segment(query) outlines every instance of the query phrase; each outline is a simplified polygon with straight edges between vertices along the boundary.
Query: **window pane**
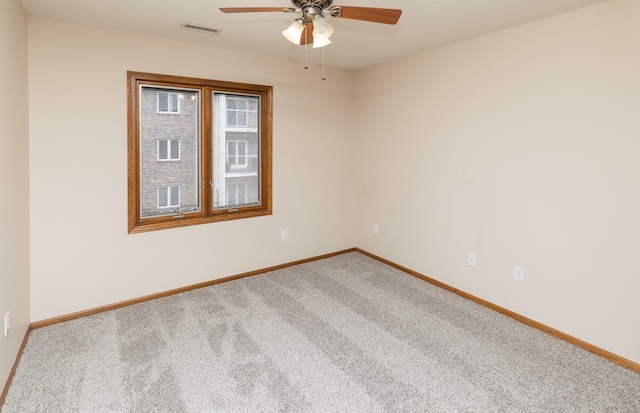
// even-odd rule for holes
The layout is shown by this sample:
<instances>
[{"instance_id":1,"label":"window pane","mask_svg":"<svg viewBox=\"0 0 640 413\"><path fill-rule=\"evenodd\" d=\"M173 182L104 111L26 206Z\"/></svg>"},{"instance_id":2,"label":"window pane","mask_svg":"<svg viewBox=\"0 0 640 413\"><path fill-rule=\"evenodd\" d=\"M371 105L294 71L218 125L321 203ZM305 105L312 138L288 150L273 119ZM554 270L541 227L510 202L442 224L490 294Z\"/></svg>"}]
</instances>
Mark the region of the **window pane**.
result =
<instances>
[{"instance_id":1,"label":"window pane","mask_svg":"<svg viewBox=\"0 0 640 413\"><path fill-rule=\"evenodd\" d=\"M171 93L173 94L169 94L169 112L176 113L180 112L179 111L179 96L176 94Z\"/></svg>"},{"instance_id":2,"label":"window pane","mask_svg":"<svg viewBox=\"0 0 640 413\"><path fill-rule=\"evenodd\" d=\"M170 206L180 206L180 187L171 187L170 190L170 199L171 201Z\"/></svg>"},{"instance_id":3,"label":"window pane","mask_svg":"<svg viewBox=\"0 0 640 413\"><path fill-rule=\"evenodd\" d=\"M171 146L171 154L170 159L175 160L179 160L180 158L180 140L172 140L171 142L170 140Z\"/></svg>"},{"instance_id":4,"label":"window pane","mask_svg":"<svg viewBox=\"0 0 640 413\"><path fill-rule=\"evenodd\" d=\"M247 116L258 116L260 104L260 97L249 95L235 95L218 92L214 92L213 123L213 209L260 205L262 201L259 153L261 134L258 120L248 127ZM244 117L242 124L237 117ZM234 124L229 122L230 117L234 119ZM229 110L232 106L238 110Z\"/></svg>"},{"instance_id":5,"label":"window pane","mask_svg":"<svg viewBox=\"0 0 640 413\"><path fill-rule=\"evenodd\" d=\"M168 149L167 140L158 140L158 159L160 160L164 160L168 159Z\"/></svg>"},{"instance_id":6,"label":"window pane","mask_svg":"<svg viewBox=\"0 0 640 413\"><path fill-rule=\"evenodd\" d=\"M170 207L178 207L186 209L185 213L200 211L200 193L201 171L199 157L200 127L199 123L200 101L199 91L179 89L160 89L149 86L142 86L140 92L140 127L139 134L140 162L140 217L146 218L175 213ZM170 104L172 113L164 113L160 111L161 101ZM154 156L157 145L158 155ZM181 110L176 113L179 106Z\"/></svg>"},{"instance_id":7,"label":"window pane","mask_svg":"<svg viewBox=\"0 0 640 413\"><path fill-rule=\"evenodd\" d=\"M246 185L243 183L238 185L238 203L242 203L246 202L246 194L245 196L246 189Z\"/></svg>"},{"instance_id":8,"label":"window pane","mask_svg":"<svg viewBox=\"0 0 640 413\"><path fill-rule=\"evenodd\" d=\"M166 187L162 187L158 188L158 207L160 208L167 207L168 205L168 188Z\"/></svg>"},{"instance_id":9,"label":"window pane","mask_svg":"<svg viewBox=\"0 0 640 413\"><path fill-rule=\"evenodd\" d=\"M233 141L228 141L227 144L227 158L229 159L228 162L232 162L231 159L232 158L234 157L235 153L235 142Z\"/></svg>"},{"instance_id":10,"label":"window pane","mask_svg":"<svg viewBox=\"0 0 640 413\"><path fill-rule=\"evenodd\" d=\"M157 96L158 102L158 112L168 112L168 93L164 92L158 92Z\"/></svg>"}]
</instances>

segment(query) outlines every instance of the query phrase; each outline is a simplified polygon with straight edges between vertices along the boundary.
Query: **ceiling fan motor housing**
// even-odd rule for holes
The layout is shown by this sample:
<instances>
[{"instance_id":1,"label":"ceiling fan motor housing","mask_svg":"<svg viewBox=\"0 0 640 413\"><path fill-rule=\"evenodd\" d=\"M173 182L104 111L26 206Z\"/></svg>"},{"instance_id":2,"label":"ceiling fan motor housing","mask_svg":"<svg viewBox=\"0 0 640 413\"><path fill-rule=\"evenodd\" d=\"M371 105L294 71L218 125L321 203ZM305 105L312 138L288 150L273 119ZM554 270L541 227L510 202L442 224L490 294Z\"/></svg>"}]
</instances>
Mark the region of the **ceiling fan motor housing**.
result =
<instances>
[{"instance_id":1,"label":"ceiling fan motor housing","mask_svg":"<svg viewBox=\"0 0 640 413\"><path fill-rule=\"evenodd\" d=\"M329 7L333 2L333 0L291 0L294 6L299 9L303 9L308 7L319 8L323 10Z\"/></svg>"},{"instance_id":2,"label":"ceiling fan motor housing","mask_svg":"<svg viewBox=\"0 0 640 413\"><path fill-rule=\"evenodd\" d=\"M302 17L301 22L304 24L309 24L313 22L314 18L319 16L322 17L323 15L323 10L327 8L332 4L333 0L315 0L311 1L307 0L292 0L293 5L297 8L302 11Z\"/></svg>"}]
</instances>

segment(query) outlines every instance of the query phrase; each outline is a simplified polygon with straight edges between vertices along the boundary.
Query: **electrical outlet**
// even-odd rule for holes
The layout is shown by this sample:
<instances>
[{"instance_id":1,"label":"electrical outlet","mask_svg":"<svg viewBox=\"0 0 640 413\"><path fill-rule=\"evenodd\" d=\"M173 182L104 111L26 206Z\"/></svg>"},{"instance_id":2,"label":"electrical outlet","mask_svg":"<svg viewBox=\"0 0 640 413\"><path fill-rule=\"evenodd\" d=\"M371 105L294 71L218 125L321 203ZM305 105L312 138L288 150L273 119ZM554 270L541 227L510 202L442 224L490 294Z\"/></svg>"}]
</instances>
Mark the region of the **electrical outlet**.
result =
<instances>
[{"instance_id":1,"label":"electrical outlet","mask_svg":"<svg viewBox=\"0 0 640 413\"><path fill-rule=\"evenodd\" d=\"M7 337L9 332L10 326L10 312L7 312L4 317L4 336Z\"/></svg>"},{"instance_id":2,"label":"electrical outlet","mask_svg":"<svg viewBox=\"0 0 640 413\"><path fill-rule=\"evenodd\" d=\"M475 267L476 265L476 254L472 252L469 252L468 255L468 265Z\"/></svg>"},{"instance_id":3,"label":"electrical outlet","mask_svg":"<svg viewBox=\"0 0 640 413\"><path fill-rule=\"evenodd\" d=\"M377 235L379 234L379 228L378 224L373 224L373 233Z\"/></svg>"},{"instance_id":4,"label":"electrical outlet","mask_svg":"<svg viewBox=\"0 0 640 413\"><path fill-rule=\"evenodd\" d=\"M515 266L514 269L514 278L516 281L523 282L524 278L524 271L523 267Z\"/></svg>"},{"instance_id":5,"label":"electrical outlet","mask_svg":"<svg viewBox=\"0 0 640 413\"><path fill-rule=\"evenodd\" d=\"M285 229L281 231L281 238L283 241L288 239L288 231Z\"/></svg>"}]
</instances>

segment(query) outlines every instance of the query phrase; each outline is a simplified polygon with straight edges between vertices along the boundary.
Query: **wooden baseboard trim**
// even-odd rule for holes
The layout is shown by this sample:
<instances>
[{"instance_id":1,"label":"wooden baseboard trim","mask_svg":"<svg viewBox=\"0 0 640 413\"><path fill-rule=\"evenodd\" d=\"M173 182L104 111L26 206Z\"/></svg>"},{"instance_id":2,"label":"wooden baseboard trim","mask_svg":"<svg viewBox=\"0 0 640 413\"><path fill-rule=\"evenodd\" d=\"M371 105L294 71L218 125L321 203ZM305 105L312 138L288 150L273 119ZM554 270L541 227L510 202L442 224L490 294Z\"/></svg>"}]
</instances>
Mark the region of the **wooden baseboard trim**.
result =
<instances>
[{"instance_id":1,"label":"wooden baseboard trim","mask_svg":"<svg viewBox=\"0 0 640 413\"><path fill-rule=\"evenodd\" d=\"M17 356L3 390L0 396L0 412L3 406L10 386L18 366L25 347L29 337L31 331L31 327L29 326L26 331L21 345L18 352Z\"/></svg>"},{"instance_id":2,"label":"wooden baseboard trim","mask_svg":"<svg viewBox=\"0 0 640 413\"><path fill-rule=\"evenodd\" d=\"M8 382L2 394L0 401L3 401L16 368L23 349L30 331L39 328L128 306L193 290L265 273L355 251L416 277L431 284L444 289L504 315L597 355L612 362L636 372L640 373L640 364L627 359L560 331L485 300L437 280L358 248L351 248L340 251L270 267L205 282L145 296L108 305L31 323Z\"/></svg>"},{"instance_id":3,"label":"wooden baseboard trim","mask_svg":"<svg viewBox=\"0 0 640 413\"><path fill-rule=\"evenodd\" d=\"M95 308L39 321L32 322L30 326L32 330L88 316L149 301L202 288L235 280L265 273L293 266L323 259L355 251L355 247L344 250L326 254L257 270L208 281L183 287L149 295Z\"/></svg>"},{"instance_id":4,"label":"wooden baseboard trim","mask_svg":"<svg viewBox=\"0 0 640 413\"><path fill-rule=\"evenodd\" d=\"M598 347L582 340L509 310L475 296L410 269L360 249L356 247L355 251L416 277L422 280L451 292L504 315L529 326L537 329L557 338L595 354L616 364L634 371L640 373L640 364L637 363Z\"/></svg>"}]
</instances>

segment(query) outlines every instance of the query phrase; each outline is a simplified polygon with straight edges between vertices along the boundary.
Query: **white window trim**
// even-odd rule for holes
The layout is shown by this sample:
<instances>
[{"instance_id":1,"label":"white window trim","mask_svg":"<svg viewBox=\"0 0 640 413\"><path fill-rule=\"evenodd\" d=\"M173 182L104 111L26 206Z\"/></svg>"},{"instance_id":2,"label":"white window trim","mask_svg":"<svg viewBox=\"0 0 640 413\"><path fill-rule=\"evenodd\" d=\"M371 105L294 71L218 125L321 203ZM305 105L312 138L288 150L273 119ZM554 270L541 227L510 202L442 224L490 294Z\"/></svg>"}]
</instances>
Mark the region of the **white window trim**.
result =
<instances>
[{"instance_id":1,"label":"white window trim","mask_svg":"<svg viewBox=\"0 0 640 413\"><path fill-rule=\"evenodd\" d=\"M234 143L233 147L236 152L231 154L227 152L227 158L233 159L233 162L230 166L231 169L244 169L248 168L248 162L249 154L248 156L249 143L247 140L231 139L227 141L227 145L230 143ZM239 146L240 143L244 143L245 149L245 155L241 157L238 153ZM242 157L244 162L238 162Z\"/></svg>"},{"instance_id":2,"label":"white window trim","mask_svg":"<svg viewBox=\"0 0 640 413\"><path fill-rule=\"evenodd\" d=\"M225 123L227 127L227 130L231 130L236 129L240 131L247 130L251 129L256 130L256 128L249 128L249 124L250 114L257 114L258 112L257 110L243 109L230 109L228 103L225 111L229 112L232 111L237 113L235 117L236 123L231 125L227 123L225 118ZM237 115L238 112L245 112L245 124L238 124L237 121L238 118ZM227 101L231 100L238 101L245 101L245 108L248 103L248 99L240 97L230 97L230 96L226 98Z\"/></svg>"},{"instance_id":3,"label":"white window trim","mask_svg":"<svg viewBox=\"0 0 640 413\"><path fill-rule=\"evenodd\" d=\"M157 143L156 150L157 148L157 160L161 162L181 161L181 140L175 140L158 139L156 143ZM160 141L167 141L167 159L160 159ZM171 142L176 141L178 142L178 154L177 158L172 158L173 152L172 154L171 143Z\"/></svg>"},{"instance_id":4,"label":"white window trim","mask_svg":"<svg viewBox=\"0 0 640 413\"><path fill-rule=\"evenodd\" d=\"M234 183L227 183L227 204L230 205L243 205L247 204L247 192L248 186L246 182L236 182ZM245 196L242 202L236 202L235 204L228 202L229 197L231 193L231 188L235 188L235 194L236 201L238 201L237 197L238 199L239 188L241 185L245 188L244 189Z\"/></svg>"},{"instance_id":5,"label":"white window trim","mask_svg":"<svg viewBox=\"0 0 640 413\"><path fill-rule=\"evenodd\" d=\"M157 190L157 203L158 209L160 209L175 208L180 207L181 201L181 195L180 186L166 186L168 187L158 187ZM161 188L166 188L167 190L167 199L168 205L164 206L160 206L160 189L163 189ZM170 204L171 202L172 188L177 188L178 192L178 203L179 204L175 205Z\"/></svg>"},{"instance_id":6,"label":"white window trim","mask_svg":"<svg viewBox=\"0 0 640 413\"><path fill-rule=\"evenodd\" d=\"M157 100L156 107L157 113L168 114L180 114L180 95L179 93L159 91L157 95ZM167 111L160 110L160 93L165 93L168 95L167 100ZM171 101L170 96L175 96L176 108L171 107ZM175 109L175 111L170 110Z\"/></svg>"},{"instance_id":7,"label":"white window trim","mask_svg":"<svg viewBox=\"0 0 640 413\"><path fill-rule=\"evenodd\" d=\"M230 173L226 173L225 175L225 178L232 178L247 177L251 177L258 176L258 173L256 172L234 172Z\"/></svg>"}]
</instances>

